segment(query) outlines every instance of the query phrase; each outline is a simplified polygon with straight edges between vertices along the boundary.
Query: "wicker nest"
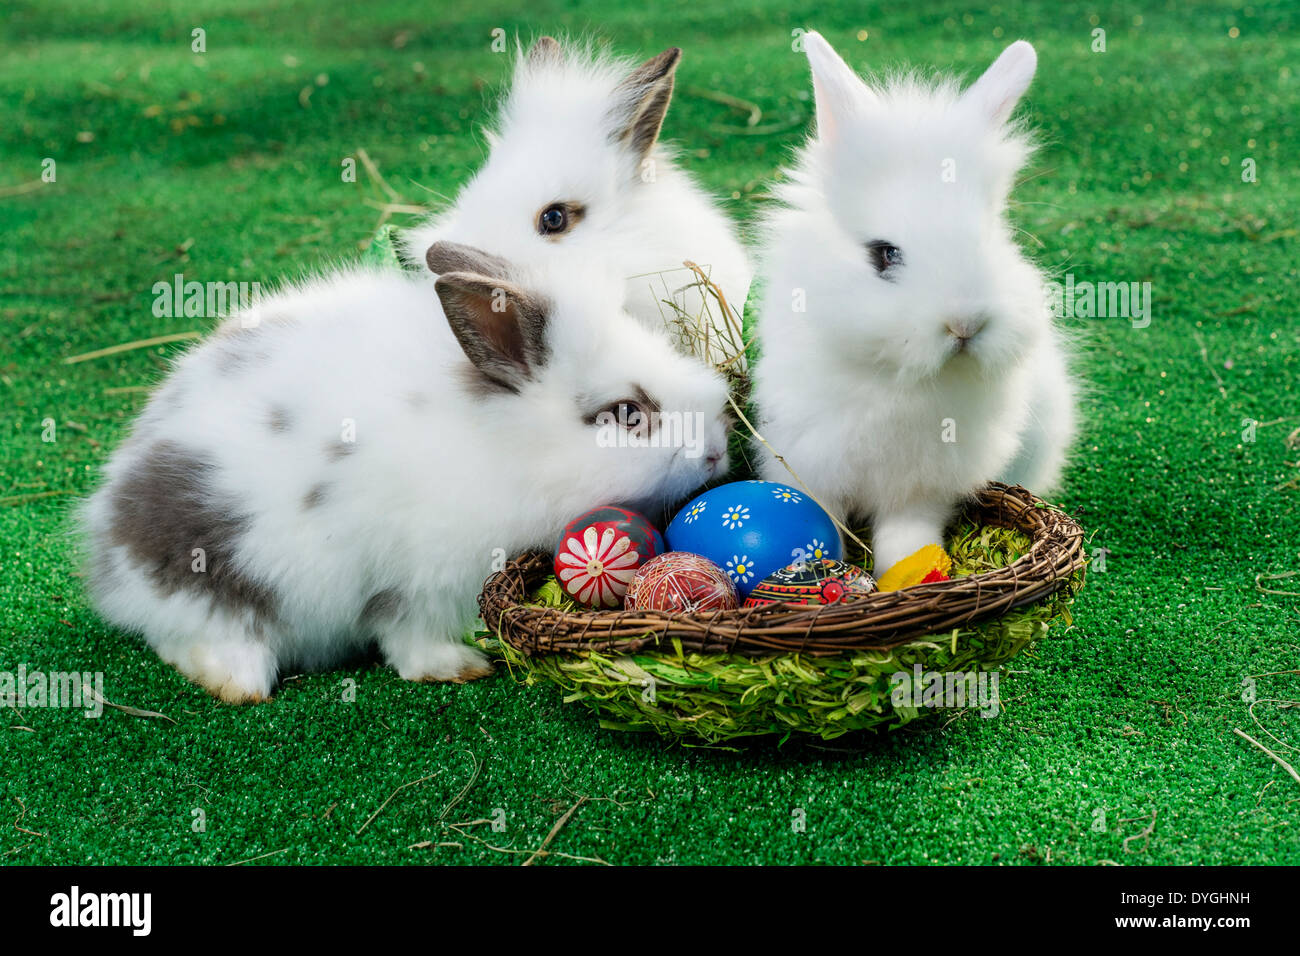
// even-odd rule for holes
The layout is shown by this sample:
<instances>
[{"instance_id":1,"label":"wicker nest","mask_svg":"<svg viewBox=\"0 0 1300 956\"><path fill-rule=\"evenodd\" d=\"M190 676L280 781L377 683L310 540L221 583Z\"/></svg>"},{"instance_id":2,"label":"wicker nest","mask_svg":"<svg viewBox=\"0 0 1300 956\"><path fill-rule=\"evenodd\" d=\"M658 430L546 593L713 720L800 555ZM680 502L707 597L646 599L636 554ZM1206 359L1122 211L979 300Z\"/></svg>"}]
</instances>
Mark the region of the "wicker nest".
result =
<instances>
[{"instance_id":1,"label":"wicker nest","mask_svg":"<svg viewBox=\"0 0 1300 956\"><path fill-rule=\"evenodd\" d=\"M966 563L954 552L955 571L974 573L830 606L774 605L689 615L639 610L600 611L538 604L533 593L552 575L551 556L535 552L522 555L488 579L479 599L483 621L500 638L505 659L533 680L549 680L595 709L606 726L690 735L714 741L755 734L805 732L829 738L851 730L899 726L920 715L890 702L888 675L920 664L929 671L994 670L1043 632L1051 619L1064 615L1081 582L1085 563L1084 532L1071 517L1047 505L1024 488L992 483L971 498L959 523L968 535L987 529L1006 529L991 560ZM654 684L654 696L644 694L646 683Z\"/></svg>"}]
</instances>

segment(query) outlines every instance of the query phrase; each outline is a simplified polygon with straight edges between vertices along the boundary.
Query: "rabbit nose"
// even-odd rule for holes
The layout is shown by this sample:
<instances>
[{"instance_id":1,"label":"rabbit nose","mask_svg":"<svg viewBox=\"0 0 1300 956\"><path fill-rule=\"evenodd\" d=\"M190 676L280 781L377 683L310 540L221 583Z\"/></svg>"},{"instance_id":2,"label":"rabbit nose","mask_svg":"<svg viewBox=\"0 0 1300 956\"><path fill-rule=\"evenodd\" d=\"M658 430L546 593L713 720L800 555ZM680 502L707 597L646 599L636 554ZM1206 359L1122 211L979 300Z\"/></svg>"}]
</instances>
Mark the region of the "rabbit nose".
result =
<instances>
[{"instance_id":1,"label":"rabbit nose","mask_svg":"<svg viewBox=\"0 0 1300 956\"><path fill-rule=\"evenodd\" d=\"M978 317L967 320L949 320L945 325L947 333L957 340L959 350L964 349L967 345L987 324L987 318Z\"/></svg>"}]
</instances>

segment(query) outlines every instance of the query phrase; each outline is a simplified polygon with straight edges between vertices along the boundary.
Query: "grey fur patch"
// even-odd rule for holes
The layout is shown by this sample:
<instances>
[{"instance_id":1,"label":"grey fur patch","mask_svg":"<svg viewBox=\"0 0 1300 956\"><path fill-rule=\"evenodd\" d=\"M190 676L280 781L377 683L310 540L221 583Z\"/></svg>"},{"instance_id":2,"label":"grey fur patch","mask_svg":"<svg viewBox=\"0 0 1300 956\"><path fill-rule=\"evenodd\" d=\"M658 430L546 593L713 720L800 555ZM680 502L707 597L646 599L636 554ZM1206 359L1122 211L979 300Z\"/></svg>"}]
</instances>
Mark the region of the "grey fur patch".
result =
<instances>
[{"instance_id":1,"label":"grey fur patch","mask_svg":"<svg viewBox=\"0 0 1300 956\"><path fill-rule=\"evenodd\" d=\"M310 510L319 507L326 498L329 486L325 483L318 483L311 487L304 496L302 502L302 506L304 510Z\"/></svg>"},{"instance_id":2,"label":"grey fur patch","mask_svg":"<svg viewBox=\"0 0 1300 956\"><path fill-rule=\"evenodd\" d=\"M217 352L216 365L219 372L224 375L235 375L253 366L266 362L269 358L268 353L260 350L254 350L233 346L224 346Z\"/></svg>"},{"instance_id":3,"label":"grey fur patch","mask_svg":"<svg viewBox=\"0 0 1300 956\"><path fill-rule=\"evenodd\" d=\"M246 576L235 563L238 542L249 526L249 516L240 513L236 502L222 498L211 486L215 467L209 458L170 440L156 442L111 490L112 515L109 530L111 544L124 547L132 560L139 564L158 587L170 593L185 590L209 596L214 603L232 611L252 610L260 620L274 616L275 604L271 590ZM201 548L205 571L193 570Z\"/></svg>"},{"instance_id":4,"label":"grey fur patch","mask_svg":"<svg viewBox=\"0 0 1300 956\"><path fill-rule=\"evenodd\" d=\"M282 433L288 431L292 426L292 418L288 410L284 406L277 405L271 407L268 416L268 426L273 432Z\"/></svg>"},{"instance_id":5,"label":"grey fur patch","mask_svg":"<svg viewBox=\"0 0 1300 956\"><path fill-rule=\"evenodd\" d=\"M455 367L454 373L464 391L472 398L485 398L502 395L517 394L518 389L497 379L485 374L471 362L467 361Z\"/></svg>"},{"instance_id":6,"label":"grey fur patch","mask_svg":"<svg viewBox=\"0 0 1300 956\"><path fill-rule=\"evenodd\" d=\"M428 408L431 401L430 396L426 393L413 391L404 396L409 407L417 411L421 411Z\"/></svg>"},{"instance_id":7,"label":"grey fur patch","mask_svg":"<svg viewBox=\"0 0 1300 956\"><path fill-rule=\"evenodd\" d=\"M335 440L325 445L325 454L327 459L331 462L337 462L355 453L356 447L354 442L345 442L341 440Z\"/></svg>"},{"instance_id":8,"label":"grey fur patch","mask_svg":"<svg viewBox=\"0 0 1300 956\"><path fill-rule=\"evenodd\" d=\"M365 628L398 617L406 602L399 590L395 588L387 588L374 594L368 599L363 607L359 616L359 624Z\"/></svg>"}]
</instances>

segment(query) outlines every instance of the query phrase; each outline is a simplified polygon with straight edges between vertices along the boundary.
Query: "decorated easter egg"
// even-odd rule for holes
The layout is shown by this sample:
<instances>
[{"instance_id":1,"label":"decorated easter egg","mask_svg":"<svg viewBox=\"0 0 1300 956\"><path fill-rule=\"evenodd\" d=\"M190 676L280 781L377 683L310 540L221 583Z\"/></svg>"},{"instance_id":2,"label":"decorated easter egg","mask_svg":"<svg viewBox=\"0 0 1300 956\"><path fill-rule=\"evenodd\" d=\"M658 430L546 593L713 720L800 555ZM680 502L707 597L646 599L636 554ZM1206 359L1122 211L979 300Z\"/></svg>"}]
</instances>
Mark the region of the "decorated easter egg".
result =
<instances>
[{"instance_id":1,"label":"decorated easter egg","mask_svg":"<svg viewBox=\"0 0 1300 956\"><path fill-rule=\"evenodd\" d=\"M780 483L761 481L747 481L725 484L702 493L676 514L665 535L670 549L696 553L712 561L727 573L742 599L766 576L795 562L842 557L839 535L830 516L805 493Z\"/></svg>"},{"instance_id":2,"label":"decorated easter egg","mask_svg":"<svg viewBox=\"0 0 1300 956\"><path fill-rule=\"evenodd\" d=\"M626 593L625 606L628 610L638 609L685 613L713 610L730 610L739 606L736 589L727 574L715 564L702 556L688 552L673 551L656 556L644 564L636 573Z\"/></svg>"},{"instance_id":3,"label":"decorated easter egg","mask_svg":"<svg viewBox=\"0 0 1300 956\"><path fill-rule=\"evenodd\" d=\"M615 506L595 507L569 522L560 537L554 553L554 573L565 593L580 604L597 608L614 608L620 606L637 570L650 559L664 551L664 540L649 519L639 513Z\"/></svg>"},{"instance_id":4,"label":"decorated easter egg","mask_svg":"<svg viewBox=\"0 0 1300 956\"><path fill-rule=\"evenodd\" d=\"M864 596L875 590L875 581L861 568L831 558L791 565L770 574L754 587L745 602L745 607L755 607L779 602L812 605L829 604Z\"/></svg>"}]
</instances>

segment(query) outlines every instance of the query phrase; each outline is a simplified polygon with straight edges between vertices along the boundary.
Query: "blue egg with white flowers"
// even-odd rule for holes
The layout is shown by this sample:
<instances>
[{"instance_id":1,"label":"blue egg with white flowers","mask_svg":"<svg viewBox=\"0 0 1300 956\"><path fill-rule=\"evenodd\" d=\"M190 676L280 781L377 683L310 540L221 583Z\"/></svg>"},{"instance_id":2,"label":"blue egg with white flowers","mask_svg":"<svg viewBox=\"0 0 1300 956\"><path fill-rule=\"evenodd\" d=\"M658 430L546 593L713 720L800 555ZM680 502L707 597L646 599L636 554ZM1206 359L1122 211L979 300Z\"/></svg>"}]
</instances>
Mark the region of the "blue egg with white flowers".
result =
<instances>
[{"instance_id":1,"label":"blue egg with white flowers","mask_svg":"<svg viewBox=\"0 0 1300 956\"><path fill-rule=\"evenodd\" d=\"M753 480L729 483L703 492L681 509L666 529L665 537L669 550L693 552L707 558L725 570L743 601L757 584L773 572L798 562L843 558L840 537L832 519L806 492L775 482Z\"/></svg>"}]
</instances>

